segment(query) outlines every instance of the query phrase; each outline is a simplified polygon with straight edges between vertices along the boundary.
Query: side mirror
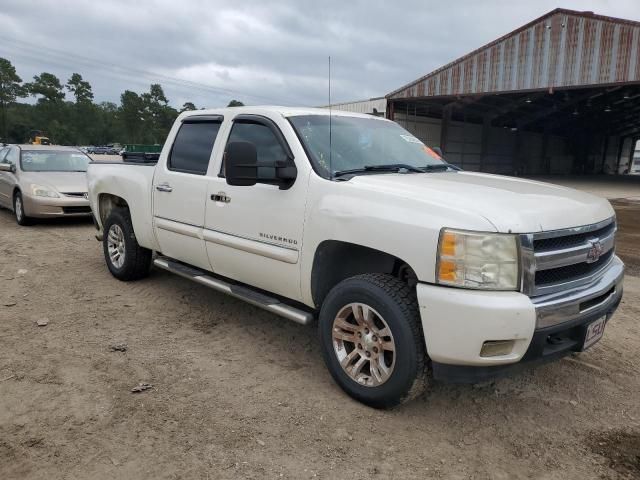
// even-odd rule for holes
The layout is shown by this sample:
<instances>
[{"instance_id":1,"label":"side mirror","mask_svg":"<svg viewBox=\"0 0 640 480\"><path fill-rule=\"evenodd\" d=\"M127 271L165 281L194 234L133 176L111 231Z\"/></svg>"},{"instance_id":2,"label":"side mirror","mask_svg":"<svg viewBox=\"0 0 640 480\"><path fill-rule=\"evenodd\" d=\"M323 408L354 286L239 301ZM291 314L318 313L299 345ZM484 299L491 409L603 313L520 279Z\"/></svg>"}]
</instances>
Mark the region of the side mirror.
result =
<instances>
[{"instance_id":1,"label":"side mirror","mask_svg":"<svg viewBox=\"0 0 640 480\"><path fill-rule=\"evenodd\" d=\"M255 147L252 143L246 142L232 142L227 145L224 160L225 175L227 184L235 186L252 186L256 184L258 179L257 152Z\"/></svg>"},{"instance_id":2,"label":"side mirror","mask_svg":"<svg viewBox=\"0 0 640 480\"><path fill-rule=\"evenodd\" d=\"M287 189L293 185L297 176L297 169L293 160L288 158L284 160L258 162L256 149L254 144L247 142L232 142L227 145L224 160L225 175L227 184L235 186L252 186L258 183L275 185L282 189Z\"/></svg>"},{"instance_id":3,"label":"side mirror","mask_svg":"<svg viewBox=\"0 0 640 480\"><path fill-rule=\"evenodd\" d=\"M440 147L432 147L431 149L442 158L444 159L444 155Z\"/></svg>"},{"instance_id":4,"label":"side mirror","mask_svg":"<svg viewBox=\"0 0 640 480\"><path fill-rule=\"evenodd\" d=\"M0 163L0 171L15 173L15 167L13 164L7 163Z\"/></svg>"}]
</instances>

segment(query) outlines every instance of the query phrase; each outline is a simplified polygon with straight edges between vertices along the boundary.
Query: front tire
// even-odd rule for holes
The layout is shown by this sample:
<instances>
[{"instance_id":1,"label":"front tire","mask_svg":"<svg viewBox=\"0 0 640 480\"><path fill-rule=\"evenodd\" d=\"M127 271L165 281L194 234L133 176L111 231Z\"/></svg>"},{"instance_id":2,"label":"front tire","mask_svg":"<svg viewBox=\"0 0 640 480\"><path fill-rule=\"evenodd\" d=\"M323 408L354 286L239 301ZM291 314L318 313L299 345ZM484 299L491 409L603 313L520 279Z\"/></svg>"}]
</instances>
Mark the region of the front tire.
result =
<instances>
[{"instance_id":1,"label":"front tire","mask_svg":"<svg viewBox=\"0 0 640 480\"><path fill-rule=\"evenodd\" d=\"M24 208L24 204L21 192L17 191L14 195L13 202L13 206L15 218L18 225L23 226L27 226L32 224L33 220L25 214Z\"/></svg>"},{"instance_id":2,"label":"front tire","mask_svg":"<svg viewBox=\"0 0 640 480\"><path fill-rule=\"evenodd\" d=\"M324 360L333 378L344 391L357 400L375 408L390 408L418 396L426 386L426 356L423 337L421 333L419 313L415 292L405 283L390 275L380 274L366 274L344 280L331 290L322 305L319 321L319 334Z\"/></svg>"},{"instance_id":3,"label":"front tire","mask_svg":"<svg viewBox=\"0 0 640 480\"><path fill-rule=\"evenodd\" d=\"M106 263L112 275L118 279L124 281L138 280L148 276L152 258L152 251L139 245L135 235L129 211L120 207L111 211L105 222L104 227L103 249Z\"/></svg>"}]
</instances>

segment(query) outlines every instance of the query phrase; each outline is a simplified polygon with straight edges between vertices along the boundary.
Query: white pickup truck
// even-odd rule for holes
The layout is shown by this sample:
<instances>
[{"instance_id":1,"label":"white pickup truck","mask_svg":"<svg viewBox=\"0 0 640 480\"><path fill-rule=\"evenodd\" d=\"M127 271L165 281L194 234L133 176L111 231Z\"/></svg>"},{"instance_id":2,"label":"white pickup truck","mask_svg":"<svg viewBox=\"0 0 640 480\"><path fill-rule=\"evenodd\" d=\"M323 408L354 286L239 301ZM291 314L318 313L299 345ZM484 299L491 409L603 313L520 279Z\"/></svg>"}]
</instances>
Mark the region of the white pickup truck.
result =
<instances>
[{"instance_id":1,"label":"white pickup truck","mask_svg":"<svg viewBox=\"0 0 640 480\"><path fill-rule=\"evenodd\" d=\"M304 325L317 319L323 357L333 378L349 395L373 407L391 407L420 393L431 379L473 383L587 348L599 340L622 295L623 264L614 252L616 226L615 213L607 200L567 188L515 178L460 171L394 122L370 116L316 109L296 109L281 107L245 107L181 113L171 130L157 163L92 163L88 170L89 198L109 271L121 281L145 278L152 264Z\"/></svg>"}]
</instances>

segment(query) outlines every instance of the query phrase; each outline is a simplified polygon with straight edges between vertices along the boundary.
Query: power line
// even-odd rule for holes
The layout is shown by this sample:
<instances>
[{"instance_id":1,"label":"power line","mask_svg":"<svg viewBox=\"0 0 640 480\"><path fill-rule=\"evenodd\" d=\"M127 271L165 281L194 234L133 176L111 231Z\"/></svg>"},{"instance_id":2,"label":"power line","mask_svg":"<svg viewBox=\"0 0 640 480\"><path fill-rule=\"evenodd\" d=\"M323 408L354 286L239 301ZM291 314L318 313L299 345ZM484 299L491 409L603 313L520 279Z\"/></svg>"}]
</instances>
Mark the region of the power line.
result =
<instances>
[{"instance_id":1,"label":"power line","mask_svg":"<svg viewBox=\"0 0 640 480\"><path fill-rule=\"evenodd\" d=\"M117 75L117 78L132 79L140 80L130 73L134 72L156 81L160 80L164 82L175 86L199 90L218 94L235 95L264 100L271 102L276 99L201 83L157 73L133 67L123 67L112 63L100 61L70 52L66 52L49 47L38 46L27 42L13 39L0 35L5 47L9 44L13 44L14 48L23 50L23 54L54 65L61 65L60 59L52 60L48 54L63 58L64 66L76 67L71 62L80 63L95 69L102 70ZM282 104L288 105L292 102L277 100Z\"/></svg>"}]
</instances>

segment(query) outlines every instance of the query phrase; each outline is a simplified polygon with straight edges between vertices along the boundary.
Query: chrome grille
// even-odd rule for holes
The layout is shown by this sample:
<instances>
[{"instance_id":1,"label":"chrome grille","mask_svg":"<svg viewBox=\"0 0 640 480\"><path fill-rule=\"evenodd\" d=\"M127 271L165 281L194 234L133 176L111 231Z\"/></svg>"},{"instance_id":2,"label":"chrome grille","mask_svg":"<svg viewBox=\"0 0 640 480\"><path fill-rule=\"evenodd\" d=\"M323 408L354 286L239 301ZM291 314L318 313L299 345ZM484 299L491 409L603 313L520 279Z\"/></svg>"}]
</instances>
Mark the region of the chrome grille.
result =
<instances>
[{"instance_id":1,"label":"chrome grille","mask_svg":"<svg viewBox=\"0 0 640 480\"><path fill-rule=\"evenodd\" d=\"M596 224L573 228L525 235L520 236L523 255L523 265L522 291L531 296L543 295L565 290L592 282L600 276L611 262L614 256L616 226L615 219L613 218Z\"/></svg>"}]
</instances>

